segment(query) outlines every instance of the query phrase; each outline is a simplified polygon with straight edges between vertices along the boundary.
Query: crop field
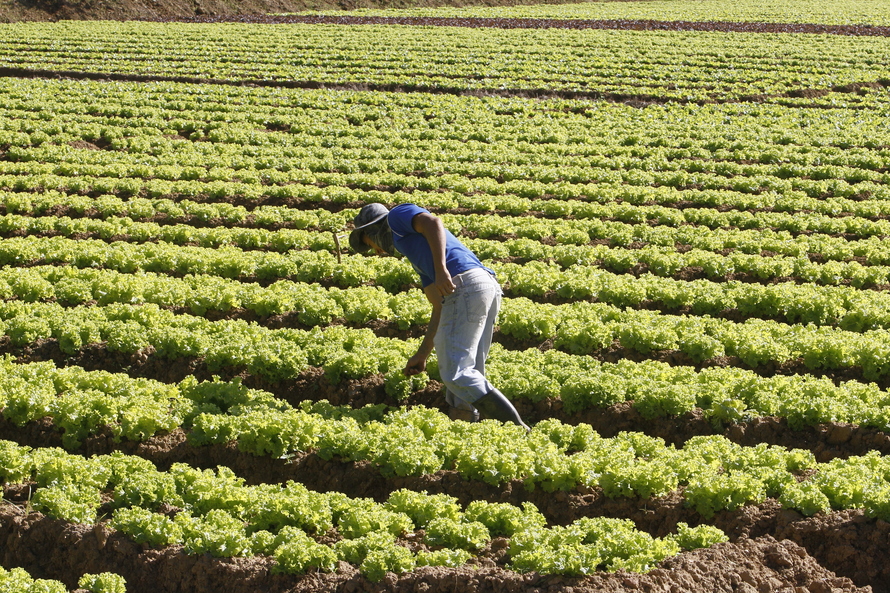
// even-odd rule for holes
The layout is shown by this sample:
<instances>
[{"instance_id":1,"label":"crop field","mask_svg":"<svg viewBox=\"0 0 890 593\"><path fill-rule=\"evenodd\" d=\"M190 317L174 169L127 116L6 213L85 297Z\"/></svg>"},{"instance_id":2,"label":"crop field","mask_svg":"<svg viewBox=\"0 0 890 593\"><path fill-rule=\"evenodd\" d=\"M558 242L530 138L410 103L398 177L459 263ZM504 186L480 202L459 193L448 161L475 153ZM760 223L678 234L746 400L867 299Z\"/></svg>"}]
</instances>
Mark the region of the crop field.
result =
<instances>
[{"instance_id":1,"label":"crop field","mask_svg":"<svg viewBox=\"0 0 890 593\"><path fill-rule=\"evenodd\" d=\"M673 1L255 16L232 21L0 23L0 591L130 593L441 591L890 593L890 61L890 2L699 2ZM532 427L450 420L435 361L420 376L401 373L424 334L431 310L407 259L351 254L346 238L359 208L371 202L425 206L495 271L505 293L486 373Z\"/></svg>"}]
</instances>

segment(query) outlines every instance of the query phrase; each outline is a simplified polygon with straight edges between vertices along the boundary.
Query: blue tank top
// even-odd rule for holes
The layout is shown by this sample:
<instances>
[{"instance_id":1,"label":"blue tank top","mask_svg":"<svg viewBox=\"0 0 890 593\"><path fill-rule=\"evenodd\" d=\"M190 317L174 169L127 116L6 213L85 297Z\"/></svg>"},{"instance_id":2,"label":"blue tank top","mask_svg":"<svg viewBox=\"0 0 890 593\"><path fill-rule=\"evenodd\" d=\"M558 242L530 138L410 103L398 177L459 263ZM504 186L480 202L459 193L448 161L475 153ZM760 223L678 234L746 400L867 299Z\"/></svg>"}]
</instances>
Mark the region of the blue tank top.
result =
<instances>
[{"instance_id":1,"label":"blue tank top","mask_svg":"<svg viewBox=\"0 0 890 593\"><path fill-rule=\"evenodd\" d=\"M435 274L432 252L425 237L413 229L413 218L419 213L429 213L429 211L414 204L402 204L393 208L388 215L388 222L391 229L395 248L406 257L420 276L423 288L434 282ZM474 268L483 268L494 274L492 270L484 266L475 254L464 245L449 231L445 228L446 242L446 268L453 277Z\"/></svg>"}]
</instances>

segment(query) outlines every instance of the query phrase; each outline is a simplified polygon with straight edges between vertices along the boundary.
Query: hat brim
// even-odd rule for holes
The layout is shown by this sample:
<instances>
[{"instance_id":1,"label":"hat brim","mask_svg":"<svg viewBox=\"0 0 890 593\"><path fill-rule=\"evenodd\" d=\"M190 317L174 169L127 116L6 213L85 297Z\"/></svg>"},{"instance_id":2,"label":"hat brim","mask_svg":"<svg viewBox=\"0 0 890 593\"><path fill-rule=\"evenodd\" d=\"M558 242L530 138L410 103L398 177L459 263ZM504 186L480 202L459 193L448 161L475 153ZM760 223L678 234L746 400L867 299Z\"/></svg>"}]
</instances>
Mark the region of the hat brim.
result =
<instances>
[{"instance_id":1,"label":"hat brim","mask_svg":"<svg viewBox=\"0 0 890 593\"><path fill-rule=\"evenodd\" d=\"M360 226L354 228L354 231L364 229L375 224L379 222L388 216L388 212L386 212L381 214L372 220Z\"/></svg>"},{"instance_id":2,"label":"hat brim","mask_svg":"<svg viewBox=\"0 0 890 593\"><path fill-rule=\"evenodd\" d=\"M354 230L350 234L349 239L349 243L352 250L358 253L364 253L370 250L370 246L363 242L364 231L363 228Z\"/></svg>"},{"instance_id":3,"label":"hat brim","mask_svg":"<svg viewBox=\"0 0 890 593\"><path fill-rule=\"evenodd\" d=\"M350 233L349 240L350 247L357 253L364 253L370 250L372 248L363 241L363 237L366 229L380 222L388 216L388 212L380 215L371 221L357 227Z\"/></svg>"}]
</instances>

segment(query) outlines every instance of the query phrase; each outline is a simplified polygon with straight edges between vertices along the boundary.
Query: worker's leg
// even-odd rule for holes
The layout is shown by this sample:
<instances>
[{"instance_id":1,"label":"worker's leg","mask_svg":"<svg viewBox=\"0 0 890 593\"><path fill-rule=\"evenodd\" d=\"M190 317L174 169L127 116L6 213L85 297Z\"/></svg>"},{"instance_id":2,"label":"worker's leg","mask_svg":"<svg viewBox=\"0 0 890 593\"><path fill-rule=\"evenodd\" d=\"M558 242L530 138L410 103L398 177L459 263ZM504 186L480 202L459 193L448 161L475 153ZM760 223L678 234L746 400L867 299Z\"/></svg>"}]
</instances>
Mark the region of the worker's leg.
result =
<instances>
[{"instance_id":1,"label":"worker's leg","mask_svg":"<svg viewBox=\"0 0 890 593\"><path fill-rule=\"evenodd\" d=\"M484 376L485 372L485 365L490 349L495 321L500 308L502 296L499 290L491 302L486 319L476 351L475 362L475 369ZM473 405L458 397L447 388L445 398L450 407L449 416L453 419L459 419L474 422L480 419L479 413Z\"/></svg>"},{"instance_id":2,"label":"worker's leg","mask_svg":"<svg viewBox=\"0 0 890 593\"><path fill-rule=\"evenodd\" d=\"M459 275L455 282L457 290L444 301L442 316L436 338L440 374L449 392L472 405L486 417L505 422L511 422L529 430L511 402L484 377L485 362L490 349L493 330L501 300L501 289L492 276L483 270Z\"/></svg>"},{"instance_id":3,"label":"worker's leg","mask_svg":"<svg viewBox=\"0 0 890 593\"><path fill-rule=\"evenodd\" d=\"M492 275L485 270L477 269L455 277L456 291L443 301L443 308L435 341L440 374L450 397L460 399L482 412L486 417L517 424L528 429L510 401L488 381L484 374L485 362L490 348L494 324L499 310L502 294L500 287Z\"/></svg>"},{"instance_id":4,"label":"worker's leg","mask_svg":"<svg viewBox=\"0 0 890 593\"><path fill-rule=\"evenodd\" d=\"M502 301L502 293L498 284L498 290L494 298L491 302L486 316L485 323L477 348L475 368L482 374L485 375L485 366L490 350L492 341L493 331Z\"/></svg>"},{"instance_id":5,"label":"worker's leg","mask_svg":"<svg viewBox=\"0 0 890 593\"><path fill-rule=\"evenodd\" d=\"M480 267L455 277L456 291L444 299L440 322L435 338L435 345L440 375L448 390L456 397L471 404L495 388L484 376L484 359L490 346L491 338L490 332L496 315L501 293L500 287L490 273ZM483 363L481 370L476 366L481 359Z\"/></svg>"}]
</instances>

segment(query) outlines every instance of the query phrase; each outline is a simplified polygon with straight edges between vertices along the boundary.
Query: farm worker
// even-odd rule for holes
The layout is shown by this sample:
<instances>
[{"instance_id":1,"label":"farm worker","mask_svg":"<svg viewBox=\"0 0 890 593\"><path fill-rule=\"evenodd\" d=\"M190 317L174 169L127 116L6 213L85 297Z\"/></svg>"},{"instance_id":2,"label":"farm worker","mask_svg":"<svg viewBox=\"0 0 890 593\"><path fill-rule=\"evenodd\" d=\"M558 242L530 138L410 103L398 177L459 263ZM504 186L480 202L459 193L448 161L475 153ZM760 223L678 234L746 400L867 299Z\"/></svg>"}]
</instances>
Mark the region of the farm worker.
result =
<instances>
[{"instance_id":1,"label":"farm worker","mask_svg":"<svg viewBox=\"0 0 890 593\"><path fill-rule=\"evenodd\" d=\"M440 375L446 387L446 401L451 406L450 415L453 419L478 420L480 412L486 417L527 427L511 402L485 378L484 367L491 343L494 323L501 304L502 292L493 271L483 265L478 257L445 228L441 220L425 209L413 204L401 204L389 211L383 204L366 204L354 219L354 228L349 237L350 246L356 252L365 253L371 250L378 255L401 253L406 257L420 277L424 293L432 306L430 322L418 351L408 360L403 372L409 376L425 371L428 358L435 347Z\"/></svg>"}]
</instances>

